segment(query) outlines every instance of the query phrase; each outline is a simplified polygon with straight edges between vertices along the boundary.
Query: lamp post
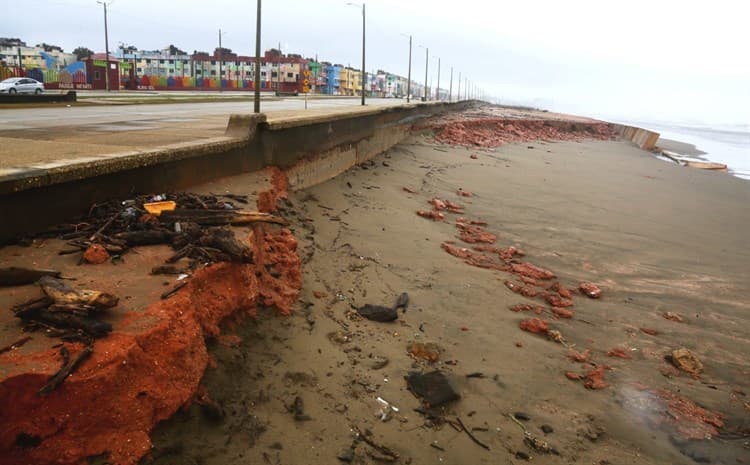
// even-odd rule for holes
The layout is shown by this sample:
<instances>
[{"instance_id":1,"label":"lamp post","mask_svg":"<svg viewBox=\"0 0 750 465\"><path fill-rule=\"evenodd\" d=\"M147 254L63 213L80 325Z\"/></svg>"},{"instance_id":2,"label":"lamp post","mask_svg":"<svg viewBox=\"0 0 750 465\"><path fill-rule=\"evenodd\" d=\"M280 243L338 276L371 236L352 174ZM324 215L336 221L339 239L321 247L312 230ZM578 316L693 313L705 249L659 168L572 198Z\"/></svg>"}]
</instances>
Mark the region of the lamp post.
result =
<instances>
[{"instance_id":1,"label":"lamp post","mask_svg":"<svg viewBox=\"0 0 750 465\"><path fill-rule=\"evenodd\" d=\"M438 70L437 81L436 94L436 98L439 102L441 100L440 93L440 80L441 60L439 56L438 59Z\"/></svg>"},{"instance_id":2,"label":"lamp post","mask_svg":"<svg viewBox=\"0 0 750 465\"><path fill-rule=\"evenodd\" d=\"M103 5L104 17L105 44L105 81L106 91L109 92L110 91L109 72L109 59L108 36L107 6L112 4L112 1L109 2L97 0L97 3Z\"/></svg>"},{"instance_id":3,"label":"lamp post","mask_svg":"<svg viewBox=\"0 0 750 465\"><path fill-rule=\"evenodd\" d=\"M427 101L428 81L428 76L429 54L429 48L421 45L418 46L421 48L425 48L426 52L425 71L424 91L423 94L423 101Z\"/></svg>"},{"instance_id":4,"label":"lamp post","mask_svg":"<svg viewBox=\"0 0 750 465\"><path fill-rule=\"evenodd\" d=\"M412 53L412 36L410 35L408 36L409 40L409 57L408 66L407 89L407 103L411 102L410 101L410 95L411 75ZM404 34L400 34L402 35L406 37L408 37Z\"/></svg>"},{"instance_id":5,"label":"lamp post","mask_svg":"<svg viewBox=\"0 0 750 465\"><path fill-rule=\"evenodd\" d=\"M226 32L222 33L221 29L218 30L219 50L219 91L222 92L223 90L223 58L222 39L222 35L227 33Z\"/></svg>"},{"instance_id":6,"label":"lamp post","mask_svg":"<svg viewBox=\"0 0 750 465\"><path fill-rule=\"evenodd\" d=\"M361 4L349 2L347 5L361 8L362 12L362 59L361 86L362 90L361 101L361 105L364 106L365 104L365 89L366 77L365 54L365 40L366 36L365 31L365 21L366 17L365 12L365 4L364 2Z\"/></svg>"},{"instance_id":7,"label":"lamp post","mask_svg":"<svg viewBox=\"0 0 750 465\"><path fill-rule=\"evenodd\" d=\"M461 101L461 72L459 72L457 90L457 101Z\"/></svg>"},{"instance_id":8,"label":"lamp post","mask_svg":"<svg viewBox=\"0 0 750 465\"><path fill-rule=\"evenodd\" d=\"M449 88L449 97L448 101L451 102L452 100L452 89L453 71L453 67L451 67L450 81Z\"/></svg>"},{"instance_id":9,"label":"lamp post","mask_svg":"<svg viewBox=\"0 0 750 465\"><path fill-rule=\"evenodd\" d=\"M261 40L261 0L257 0L256 25L255 61L254 86L254 113L260 113L260 70L261 64L260 60Z\"/></svg>"},{"instance_id":10,"label":"lamp post","mask_svg":"<svg viewBox=\"0 0 750 465\"><path fill-rule=\"evenodd\" d=\"M279 41L278 47L277 68L277 80L276 95L279 96L281 91L280 85L281 81L281 44Z\"/></svg>"}]
</instances>

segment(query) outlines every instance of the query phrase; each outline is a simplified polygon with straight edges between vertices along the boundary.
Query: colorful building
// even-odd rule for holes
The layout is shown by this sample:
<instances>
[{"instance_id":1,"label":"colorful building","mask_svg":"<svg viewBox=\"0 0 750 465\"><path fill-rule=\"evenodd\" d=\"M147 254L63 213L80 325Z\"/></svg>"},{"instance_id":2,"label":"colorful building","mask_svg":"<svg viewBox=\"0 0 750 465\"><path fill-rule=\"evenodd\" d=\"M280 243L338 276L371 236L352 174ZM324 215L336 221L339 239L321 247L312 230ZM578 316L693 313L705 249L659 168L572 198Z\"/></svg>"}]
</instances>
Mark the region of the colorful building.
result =
<instances>
[{"instance_id":1,"label":"colorful building","mask_svg":"<svg viewBox=\"0 0 750 465\"><path fill-rule=\"evenodd\" d=\"M227 49L215 49L211 54L204 52L185 53L173 46L160 50L148 51L122 46L106 60L103 52L77 62L74 54L66 54L58 47L42 44L36 47L28 47L19 39L0 40L0 77L27 76L42 81L48 89L106 89L105 72L109 72L111 89L152 90L254 90L255 57L239 55ZM267 50L260 62L260 86L262 91L296 94L306 91L321 94L357 96L362 94L361 71L348 66L305 58L297 54L283 54L279 49ZM365 94L372 97L403 98L407 92L406 78L382 70L366 73ZM411 87L412 98L420 98L424 87L413 81Z\"/></svg>"}]
</instances>

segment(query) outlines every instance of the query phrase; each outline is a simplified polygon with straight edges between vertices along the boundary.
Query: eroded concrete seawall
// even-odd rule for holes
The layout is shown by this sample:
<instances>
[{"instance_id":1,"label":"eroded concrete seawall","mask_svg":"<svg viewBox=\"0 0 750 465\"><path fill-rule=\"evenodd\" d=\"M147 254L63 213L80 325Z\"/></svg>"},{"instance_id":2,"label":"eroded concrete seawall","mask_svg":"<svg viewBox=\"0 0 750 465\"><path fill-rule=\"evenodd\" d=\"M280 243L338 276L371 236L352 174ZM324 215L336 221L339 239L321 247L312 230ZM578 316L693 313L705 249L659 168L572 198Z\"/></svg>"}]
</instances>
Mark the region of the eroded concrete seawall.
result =
<instances>
[{"instance_id":1,"label":"eroded concrete seawall","mask_svg":"<svg viewBox=\"0 0 750 465\"><path fill-rule=\"evenodd\" d=\"M619 134L621 138L632 142L642 149L647 150L653 150L661 134L652 131L632 126L620 124L613 124L615 131Z\"/></svg>"},{"instance_id":2,"label":"eroded concrete seawall","mask_svg":"<svg viewBox=\"0 0 750 465\"><path fill-rule=\"evenodd\" d=\"M324 181L388 149L406 137L413 123L423 118L447 111L463 109L474 102L467 101L456 103L434 103L354 110L350 112L294 117L268 121L264 115L231 115L225 136L204 141L171 145L148 152L137 152L98 157L62 164L54 164L38 169L7 173L0 178L0 217L4 221L0 233L0 243L5 243L24 234L41 231L83 213L95 202L110 198L127 198L135 193L175 191L219 178L258 170L268 166L276 166L287 171L292 189L299 189Z\"/></svg>"}]
</instances>

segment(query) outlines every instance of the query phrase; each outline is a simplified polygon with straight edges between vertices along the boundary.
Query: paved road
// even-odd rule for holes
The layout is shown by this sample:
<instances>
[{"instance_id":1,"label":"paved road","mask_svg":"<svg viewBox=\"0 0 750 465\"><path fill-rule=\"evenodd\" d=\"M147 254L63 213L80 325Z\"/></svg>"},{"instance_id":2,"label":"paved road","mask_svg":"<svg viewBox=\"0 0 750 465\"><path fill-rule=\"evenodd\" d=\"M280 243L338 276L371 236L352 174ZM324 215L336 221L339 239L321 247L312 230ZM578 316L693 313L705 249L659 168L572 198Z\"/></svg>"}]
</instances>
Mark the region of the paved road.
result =
<instances>
[{"instance_id":1,"label":"paved road","mask_svg":"<svg viewBox=\"0 0 750 465\"><path fill-rule=\"evenodd\" d=\"M112 123L127 121L132 124L139 121L151 123L185 121L211 116L228 115L232 113L251 113L253 109L253 101L244 100L234 102L230 101L194 103L156 104L81 106L44 108L31 108L4 110L0 111L0 131L7 130L37 129ZM304 112L305 104L303 98L290 98L274 101L262 101L261 110L267 112L298 109ZM308 99L308 109L353 106L359 105L359 99L334 98L336 99ZM367 99L367 104L373 106L385 106L402 104L406 101L399 99L374 99Z\"/></svg>"}]
</instances>

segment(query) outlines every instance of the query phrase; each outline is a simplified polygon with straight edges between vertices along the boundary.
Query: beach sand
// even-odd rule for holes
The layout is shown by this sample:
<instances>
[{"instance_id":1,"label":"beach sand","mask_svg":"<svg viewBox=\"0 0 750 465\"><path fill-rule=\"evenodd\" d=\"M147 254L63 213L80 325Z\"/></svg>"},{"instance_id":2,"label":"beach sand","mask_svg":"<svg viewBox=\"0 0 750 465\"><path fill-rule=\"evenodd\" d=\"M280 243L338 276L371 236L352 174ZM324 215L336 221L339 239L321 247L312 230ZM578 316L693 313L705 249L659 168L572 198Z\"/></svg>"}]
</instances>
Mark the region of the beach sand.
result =
<instances>
[{"instance_id":1,"label":"beach sand","mask_svg":"<svg viewBox=\"0 0 750 465\"><path fill-rule=\"evenodd\" d=\"M750 291L750 183L728 175L669 165L623 141L531 142L478 151L438 144L430 135L416 135L371 161L314 188L292 194L284 214L293 221L305 277L299 307L291 318L278 317L269 309L261 318L229 325L226 336L210 344L215 365L206 372L202 386L223 411L223 418L195 404L156 428L150 464L334 464L351 450L351 464L380 463L383 453L355 439L355 428L373 433L369 440L397 452L401 464L477 464L524 463L523 453L538 463L650 464L749 463L750 403ZM496 247L516 246L527 254L521 260L552 271L567 289L589 280L602 288L600 300L574 294L573 319L553 319L549 313L511 312L508 307L518 303L545 304L514 293L504 285L511 273L471 266L440 248L445 240L463 248L454 222L460 217L484 221L486 230L497 235ZM414 411L420 404L403 381L409 371L440 369L451 376L461 398L443 407L444 416L455 425L457 416L488 450L473 442L466 433ZM395 322L381 323L360 319L353 310L365 304L392 305L401 292L409 293L410 305ZM569 354L590 349L590 361L603 367L607 387L595 391L565 377L565 371L587 373L595 366L570 361ZM706 370L695 378L670 366L663 357L683 346L700 358ZM464 214L446 213L446 221L433 221L415 215L435 196L464 206ZM519 322L530 317L543 318L566 339L565 345L519 329ZM433 343L440 350L437 363L411 358L408 348L412 342ZM524 442L524 430L507 415L523 411L528 433L560 454L543 454ZM684 414L695 407L676 396L684 396L708 410L693 424ZM721 421L721 436L706 440L685 440L686 433L708 434ZM398 408L381 421L380 397ZM606 356L611 349L622 349L631 359ZM681 315L683 323L663 318L665 311ZM294 405L297 397L304 403L295 420ZM459 188L474 194L471 198L457 195Z\"/></svg>"}]
</instances>

